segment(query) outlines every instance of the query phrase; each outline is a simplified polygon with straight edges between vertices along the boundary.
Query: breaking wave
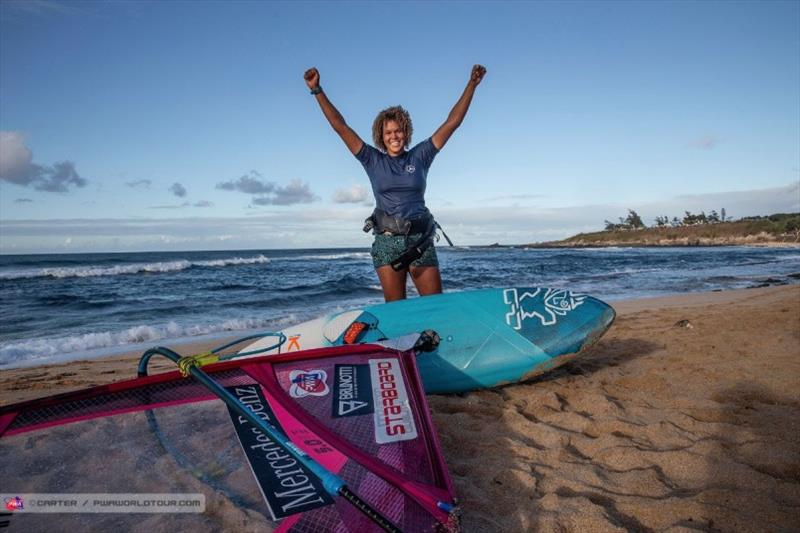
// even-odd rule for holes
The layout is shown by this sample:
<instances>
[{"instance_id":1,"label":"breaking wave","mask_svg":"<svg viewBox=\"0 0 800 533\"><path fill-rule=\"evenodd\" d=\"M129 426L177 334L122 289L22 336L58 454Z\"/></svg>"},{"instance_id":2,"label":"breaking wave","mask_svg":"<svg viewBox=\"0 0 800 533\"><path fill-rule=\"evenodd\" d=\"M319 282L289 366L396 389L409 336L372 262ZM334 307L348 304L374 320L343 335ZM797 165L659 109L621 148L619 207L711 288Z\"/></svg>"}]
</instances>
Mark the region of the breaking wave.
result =
<instances>
[{"instance_id":1,"label":"breaking wave","mask_svg":"<svg viewBox=\"0 0 800 533\"><path fill-rule=\"evenodd\" d=\"M302 255L294 257L281 257L280 260L287 261L332 261L344 259L369 259L371 256L369 252L344 252L342 253L308 255Z\"/></svg>"},{"instance_id":2,"label":"breaking wave","mask_svg":"<svg viewBox=\"0 0 800 533\"><path fill-rule=\"evenodd\" d=\"M214 260L202 260L198 261L180 260L144 263L135 263L111 266L87 265L76 267L56 267L0 272L0 279L12 280L17 279L49 277L54 278L76 278L138 274L143 273L164 273L181 271L196 267L215 268L234 266L269 263L270 259L263 255L252 257L238 257Z\"/></svg>"},{"instance_id":3,"label":"breaking wave","mask_svg":"<svg viewBox=\"0 0 800 533\"><path fill-rule=\"evenodd\" d=\"M0 345L0 368L10 366L18 366L20 361L35 361L39 364L58 359L71 354L87 352L92 350L125 347L135 350L135 344L144 343L165 339L177 339L250 330L261 330L268 331L297 322L298 316L290 314L279 319L266 319L242 318L227 320L218 324L192 325L180 325L173 321L160 325L139 325L124 330L99 332L54 338L33 339L7 343Z\"/></svg>"}]
</instances>

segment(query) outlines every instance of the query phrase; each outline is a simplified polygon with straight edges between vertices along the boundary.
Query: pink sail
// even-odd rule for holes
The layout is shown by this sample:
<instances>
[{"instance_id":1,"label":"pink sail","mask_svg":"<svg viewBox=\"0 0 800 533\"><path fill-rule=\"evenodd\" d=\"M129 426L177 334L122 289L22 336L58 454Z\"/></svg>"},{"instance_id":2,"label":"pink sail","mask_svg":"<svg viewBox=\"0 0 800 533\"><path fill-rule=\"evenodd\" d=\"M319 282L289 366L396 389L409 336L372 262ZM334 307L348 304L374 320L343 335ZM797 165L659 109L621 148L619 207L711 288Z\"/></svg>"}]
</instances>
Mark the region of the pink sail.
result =
<instances>
[{"instance_id":1,"label":"pink sail","mask_svg":"<svg viewBox=\"0 0 800 533\"><path fill-rule=\"evenodd\" d=\"M278 531L376 531L378 527L340 498L322 495L321 484L276 445L223 405L216 396L191 378L182 378L177 371L83 390L0 408L0 465L4 472L0 493L98 492L98 481L110 492L169 492L174 487L187 487L205 494L208 507L229 509L221 516L206 512L207 517L166 515L158 524L164 527L208 527L212 530L231 529L234 517L260 521ZM278 428L299 448L346 482L349 488L404 531L421 531L456 528L453 511L454 491L430 416L412 351L401 352L376 345L355 345L236 360L206 366L203 370L249 409ZM126 529L124 518L95 515L20 515L11 517L31 530L65 526L100 527L113 523ZM93 467L103 462L102 456L113 457L116 467L102 476ZM125 482L115 483L115 472Z\"/></svg>"}]
</instances>

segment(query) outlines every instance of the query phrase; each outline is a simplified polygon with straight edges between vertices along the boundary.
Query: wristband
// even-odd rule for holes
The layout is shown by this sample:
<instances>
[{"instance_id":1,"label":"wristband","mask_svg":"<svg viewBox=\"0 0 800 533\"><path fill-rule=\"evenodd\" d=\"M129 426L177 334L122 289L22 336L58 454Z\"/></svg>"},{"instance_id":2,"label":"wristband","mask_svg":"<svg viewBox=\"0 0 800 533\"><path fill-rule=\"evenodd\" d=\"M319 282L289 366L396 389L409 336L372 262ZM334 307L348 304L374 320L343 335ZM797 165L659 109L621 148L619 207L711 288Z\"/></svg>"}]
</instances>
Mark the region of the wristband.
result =
<instances>
[{"instance_id":1,"label":"wristband","mask_svg":"<svg viewBox=\"0 0 800 533\"><path fill-rule=\"evenodd\" d=\"M322 91L321 85L320 87L318 84L318 86L310 90L310 94L312 95L316 95L321 93Z\"/></svg>"}]
</instances>

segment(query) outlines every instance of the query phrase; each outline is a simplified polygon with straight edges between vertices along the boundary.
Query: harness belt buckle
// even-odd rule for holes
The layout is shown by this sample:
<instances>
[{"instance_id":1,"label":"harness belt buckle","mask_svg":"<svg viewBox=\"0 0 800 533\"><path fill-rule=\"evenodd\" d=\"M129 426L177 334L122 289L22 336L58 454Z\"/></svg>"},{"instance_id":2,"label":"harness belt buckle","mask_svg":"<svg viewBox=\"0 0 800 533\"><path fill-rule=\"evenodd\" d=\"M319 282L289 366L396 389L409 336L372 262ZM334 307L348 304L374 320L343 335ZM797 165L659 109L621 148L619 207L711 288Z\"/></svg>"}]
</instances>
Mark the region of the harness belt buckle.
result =
<instances>
[{"instance_id":1,"label":"harness belt buckle","mask_svg":"<svg viewBox=\"0 0 800 533\"><path fill-rule=\"evenodd\" d=\"M370 232L375 226L375 221L372 215L371 217L367 217L364 221L363 231L366 233Z\"/></svg>"}]
</instances>

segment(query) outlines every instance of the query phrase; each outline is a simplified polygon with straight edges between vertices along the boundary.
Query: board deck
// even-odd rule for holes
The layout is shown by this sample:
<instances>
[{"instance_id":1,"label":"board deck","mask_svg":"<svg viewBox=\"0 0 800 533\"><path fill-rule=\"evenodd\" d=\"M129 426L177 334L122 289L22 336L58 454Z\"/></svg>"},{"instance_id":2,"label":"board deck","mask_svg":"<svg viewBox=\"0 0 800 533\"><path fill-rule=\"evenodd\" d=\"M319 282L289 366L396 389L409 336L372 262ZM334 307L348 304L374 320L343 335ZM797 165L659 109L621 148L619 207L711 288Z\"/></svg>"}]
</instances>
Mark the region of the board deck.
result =
<instances>
[{"instance_id":1,"label":"board deck","mask_svg":"<svg viewBox=\"0 0 800 533\"><path fill-rule=\"evenodd\" d=\"M523 380L558 366L595 341L609 328L615 317L615 312L609 305L595 298L563 289L533 288L490 289L449 293L397 301L329 315L287 328L281 332L288 338L283 345L268 353L278 353L344 344L348 341L370 342L433 330L441 336L441 343L434 352L420 354L417 362L427 393L453 393L494 387ZM266 338L244 348L243 353L274 342L273 338ZM367 324L354 338L345 338L355 333L350 327L355 323Z\"/></svg>"}]
</instances>

